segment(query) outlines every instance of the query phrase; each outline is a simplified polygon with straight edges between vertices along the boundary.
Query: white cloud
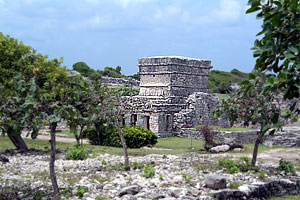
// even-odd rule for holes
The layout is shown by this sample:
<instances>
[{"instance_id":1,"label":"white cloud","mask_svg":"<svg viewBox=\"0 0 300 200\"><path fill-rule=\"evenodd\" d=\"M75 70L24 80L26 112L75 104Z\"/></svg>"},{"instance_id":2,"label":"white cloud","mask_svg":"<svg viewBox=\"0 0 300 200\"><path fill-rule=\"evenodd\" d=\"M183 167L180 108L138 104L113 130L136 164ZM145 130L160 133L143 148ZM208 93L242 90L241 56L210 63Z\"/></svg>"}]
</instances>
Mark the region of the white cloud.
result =
<instances>
[{"instance_id":1,"label":"white cloud","mask_svg":"<svg viewBox=\"0 0 300 200\"><path fill-rule=\"evenodd\" d=\"M154 15L152 16L156 19L161 20L161 19L163 20L169 18L179 17L183 14L180 8L175 6L167 6L169 7L162 8L158 8L156 9Z\"/></svg>"},{"instance_id":2,"label":"white cloud","mask_svg":"<svg viewBox=\"0 0 300 200\"><path fill-rule=\"evenodd\" d=\"M116 0L118 4L119 3L123 8L126 8L130 5L128 4L139 3L145 3L150 1L148 0Z\"/></svg>"},{"instance_id":3,"label":"white cloud","mask_svg":"<svg viewBox=\"0 0 300 200\"><path fill-rule=\"evenodd\" d=\"M106 28L114 26L117 22L116 23L116 19L114 19L109 15L101 15L97 14L95 15L90 17L82 20L80 21L74 21L68 25L68 28L73 31L76 31L84 29L91 29Z\"/></svg>"},{"instance_id":4,"label":"white cloud","mask_svg":"<svg viewBox=\"0 0 300 200\"><path fill-rule=\"evenodd\" d=\"M100 3L100 0L86 0L87 3L96 4Z\"/></svg>"},{"instance_id":5,"label":"white cloud","mask_svg":"<svg viewBox=\"0 0 300 200\"><path fill-rule=\"evenodd\" d=\"M3 5L5 5L5 1L4 0L0 0L0 6Z\"/></svg>"},{"instance_id":6,"label":"white cloud","mask_svg":"<svg viewBox=\"0 0 300 200\"><path fill-rule=\"evenodd\" d=\"M243 12L243 8L241 4L238 1L234 0L221 0L219 8L213 11L213 13L219 20L224 21L234 21L240 18L240 17Z\"/></svg>"}]
</instances>

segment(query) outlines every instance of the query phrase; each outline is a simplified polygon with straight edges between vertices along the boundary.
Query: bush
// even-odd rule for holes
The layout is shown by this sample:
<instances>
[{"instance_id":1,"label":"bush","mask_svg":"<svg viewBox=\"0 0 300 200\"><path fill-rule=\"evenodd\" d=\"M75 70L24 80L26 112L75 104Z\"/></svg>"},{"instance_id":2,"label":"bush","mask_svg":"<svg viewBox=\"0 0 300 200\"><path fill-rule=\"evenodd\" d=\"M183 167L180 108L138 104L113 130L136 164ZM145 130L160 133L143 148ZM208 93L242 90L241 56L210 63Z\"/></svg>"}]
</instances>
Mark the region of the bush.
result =
<instances>
[{"instance_id":1,"label":"bush","mask_svg":"<svg viewBox=\"0 0 300 200\"><path fill-rule=\"evenodd\" d=\"M144 170L144 174L142 175L146 178L151 178L155 176L155 171L153 167L146 167Z\"/></svg>"},{"instance_id":2,"label":"bush","mask_svg":"<svg viewBox=\"0 0 300 200\"><path fill-rule=\"evenodd\" d=\"M90 127L84 130L82 136L84 138L88 138L90 143L90 144L95 145L102 145L102 144L104 137L104 133L108 130L114 128L111 126L105 126L103 121L100 126L100 134L101 132L100 136L101 144L99 144L98 135L97 137L96 129Z\"/></svg>"},{"instance_id":3,"label":"bush","mask_svg":"<svg viewBox=\"0 0 300 200\"><path fill-rule=\"evenodd\" d=\"M84 149L81 145L77 144L72 147L71 152L66 154L65 157L68 160L83 160L87 158L88 156L88 152L85 150Z\"/></svg>"},{"instance_id":4,"label":"bush","mask_svg":"<svg viewBox=\"0 0 300 200\"><path fill-rule=\"evenodd\" d=\"M132 127L128 127L124 126L126 127L122 127L122 129L126 143L128 148L140 148L144 146L152 146L157 143L157 138L156 134L147 129L137 126ZM102 141L101 145L107 146L122 147L122 144L120 140L119 134L116 128L112 127L108 127L104 129L103 128L102 137ZM87 132L87 136L91 144L95 144L97 143L93 140L97 140L97 136L96 131L95 129L89 129Z\"/></svg>"},{"instance_id":5,"label":"bush","mask_svg":"<svg viewBox=\"0 0 300 200\"><path fill-rule=\"evenodd\" d=\"M79 186L77 187L77 191L76 195L79 197L83 197L83 194L87 192L88 192L88 188L85 186Z\"/></svg>"},{"instance_id":6,"label":"bush","mask_svg":"<svg viewBox=\"0 0 300 200\"><path fill-rule=\"evenodd\" d=\"M284 160L286 159L281 158L279 162L279 166L275 169L278 171L284 171L287 175L287 173L291 173L291 174L295 175L296 173L294 166L295 165L291 162Z\"/></svg>"},{"instance_id":7,"label":"bush","mask_svg":"<svg viewBox=\"0 0 300 200\"><path fill-rule=\"evenodd\" d=\"M252 166L251 166L250 162L250 158L245 156L241 156L243 157L238 158L238 160L222 159L222 158L218 160L218 164L220 168L226 168L226 171L231 174L232 174L242 171L240 172L245 172L251 170L255 170L256 168Z\"/></svg>"}]
</instances>

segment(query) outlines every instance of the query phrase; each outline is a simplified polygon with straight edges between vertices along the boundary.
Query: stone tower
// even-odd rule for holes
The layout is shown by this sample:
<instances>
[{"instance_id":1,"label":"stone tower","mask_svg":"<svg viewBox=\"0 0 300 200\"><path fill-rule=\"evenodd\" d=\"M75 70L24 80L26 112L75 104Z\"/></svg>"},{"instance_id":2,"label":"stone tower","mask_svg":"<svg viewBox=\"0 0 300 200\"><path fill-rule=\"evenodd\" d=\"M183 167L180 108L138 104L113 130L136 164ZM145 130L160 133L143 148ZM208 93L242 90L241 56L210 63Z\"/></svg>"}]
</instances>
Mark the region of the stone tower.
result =
<instances>
[{"instance_id":1,"label":"stone tower","mask_svg":"<svg viewBox=\"0 0 300 200\"><path fill-rule=\"evenodd\" d=\"M123 124L129 126L142 126L154 132L160 137L173 136L186 124L193 126L205 123L208 124L217 124L218 122L210 116L210 112L216 106L217 102L209 92L208 80L211 67L211 61L174 56L158 57L150 57L140 58L138 62L140 77L140 92L138 96L127 97L123 99L123 104L126 111L123 119Z\"/></svg>"},{"instance_id":2,"label":"stone tower","mask_svg":"<svg viewBox=\"0 0 300 200\"><path fill-rule=\"evenodd\" d=\"M186 97L195 92L203 92L208 93L209 89L208 82L209 73L211 66L211 61L175 56L160 56L156 57L150 57L140 58L138 62L140 77L140 96L162 96L166 97L173 96L181 96Z\"/></svg>"}]
</instances>

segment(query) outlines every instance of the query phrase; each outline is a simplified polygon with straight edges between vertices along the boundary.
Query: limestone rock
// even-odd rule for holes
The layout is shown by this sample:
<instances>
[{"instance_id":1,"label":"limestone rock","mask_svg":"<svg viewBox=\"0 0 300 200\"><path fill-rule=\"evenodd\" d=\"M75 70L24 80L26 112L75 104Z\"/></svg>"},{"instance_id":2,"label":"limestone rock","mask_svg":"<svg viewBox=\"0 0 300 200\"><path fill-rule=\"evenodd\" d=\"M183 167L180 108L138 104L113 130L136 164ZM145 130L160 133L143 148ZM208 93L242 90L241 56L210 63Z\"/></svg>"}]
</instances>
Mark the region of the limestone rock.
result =
<instances>
[{"instance_id":1,"label":"limestone rock","mask_svg":"<svg viewBox=\"0 0 300 200\"><path fill-rule=\"evenodd\" d=\"M0 155L0 161L3 163L8 163L9 161L10 160L6 157L2 155Z\"/></svg>"},{"instance_id":2,"label":"limestone rock","mask_svg":"<svg viewBox=\"0 0 300 200\"><path fill-rule=\"evenodd\" d=\"M212 147L209 151L213 153L226 152L230 149L230 146L228 145L218 145L220 146Z\"/></svg>"},{"instance_id":3,"label":"limestone rock","mask_svg":"<svg viewBox=\"0 0 300 200\"><path fill-rule=\"evenodd\" d=\"M222 189L226 188L227 181L225 177L221 175L217 174L209 174L205 176L205 183L208 188L214 189L219 190L217 189Z\"/></svg>"},{"instance_id":4,"label":"limestone rock","mask_svg":"<svg viewBox=\"0 0 300 200\"><path fill-rule=\"evenodd\" d=\"M170 187L169 189L168 187L168 195L172 197L179 198L181 194L181 189L179 188L174 187Z\"/></svg>"},{"instance_id":5,"label":"limestone rock","mask_svg":"<svg viewBox=\"0 0 300 200\"><path fill-rule=\"evenodd\" d=\"M121 197L127 194L131 194L134 195L138 193L139 193L140 189L138 186L134 185L135 186L130 186L122 189L119 193L118 196Z\"/></svg>"},{"instance_id":6,"label":"limestone rock","mask_svg":"<svg viewBox=\"0 0 300 200\"><path fill-rule=\"evenodd\" d=\"M150 197L148 198L157 200L160 199L164 199L165 197L165 195L161 194L153 193L148 196Z\"/></svg>"}]
</instances>

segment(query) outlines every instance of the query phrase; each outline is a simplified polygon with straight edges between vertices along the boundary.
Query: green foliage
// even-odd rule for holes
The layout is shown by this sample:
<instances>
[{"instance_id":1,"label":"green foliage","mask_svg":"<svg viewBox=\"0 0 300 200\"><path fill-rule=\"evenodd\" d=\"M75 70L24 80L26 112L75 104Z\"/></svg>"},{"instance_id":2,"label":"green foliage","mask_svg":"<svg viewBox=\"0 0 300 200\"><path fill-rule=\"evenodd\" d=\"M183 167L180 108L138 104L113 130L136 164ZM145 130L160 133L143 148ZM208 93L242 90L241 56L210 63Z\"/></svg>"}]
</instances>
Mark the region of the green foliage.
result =
<instances>
[{"instance_id":1,"label":"green foliage","mask_svg":"<svg viewBox=\"0 0 300 200\"><path fill-rule=\"evenodd\" d=\"M281 158L279 162L279 165L276 169L276 170L282 172L280 171L284 171L286 174L290 173L294 175L296 174L295 167L294 169L294 164L292 162L288 161L284 160L286 159Z\"/></svg>"},{"instance_id":2,"label":"green foliage","mask_svg":"<svg viewBox=\"0 0 300 200\"><path fill-rule=\"evenodd\" d=\"M226 72L217 70L211 70L210 72L209 81L208 81L211 94L212 93L218 93L227 94L232 92L231 85L232 83L236 83L240 84L242 81L247 80L249 74L245 73L238 71L240 70L234 69L230 72Z\"/></svg>"},{"instance_id":3,"label":"green foliage","mask_svg":"<svg viewBox=\"0 0 300 200\"><path fill-rule=\"evenodd\" d=\"M155 176L155 172L154 168L149 166L150 167L146 167L144 168L144 172L143 176L146 178L151 178Z\"/></svg>"},{"instance_id":4,"label":"green foliage","mask_svg":"<svg viewBox=\"0 0 300 200\"><path fill-rule=\"evenodd\" d=\"M83 160L87 158L88 156L88 152L85 150L84 150L83 146L82 146L78 144L77 144L73 146L70 153L67 153L65 156L67 160Z\"/></svg>"},{"instance_id":5,"label":"green foliage","mask_svg":"<svg viewBox=\"0 0 300 200\"><path fill-rule=\"evenodd\" d=\"M240 172L245 172L251 170L256 170L256 168L252 166L251 166L250 162L250 158L245 156L241 156L243 157L239 157L238 160L234 160L230 159L222 158L218 160L218 164L219 168L225 168L228 173L232 174L242 171Z\"/></svg>"},{"instance_id":6,"label":"green foliage","mask_svg":"<svg viewBox=\"0 0 300 200\"><path fill-rule=\"evenodd\" d=\"M72 68L74 68L72 69L80 73L82 76L87 77L91 77L91 75L95 73L95 70L94 70L88 66L85 62L78 62L74 64L73 64Z\"/></svg>"},{"instance_id":7,"label":"green foliage","mask_svg":"<svg viewBox=\"0 0 300 200\"><path fill-rule=\"evenodd\" d=\"M186 174L187 173L181 173L181 174L188 185L190 183L192 179L192 177L191 176Z\"/></svg>"},{"instance_id":8,"label":"green foliage","mask_svg":"<svg viewBox=\"0 0 300 200\"><path fill-rule=\"evenodd\" d=\"M108 200L108 198L102 196L98 196L97 195L96 200Z\"/></svg>"},{"instance_id":9,"label":"green foliage","mask_svg":"<svg viewBox=\"0 0 300 200\"><path fill-rule=\"evenodd\" d=\"M241 183L233 182L230 181L229 184L229 188L232 189L238 189L238 187L242 185Z\"/></svg>"},{"instance_id":10,"label":"green foliage","mask_svg":"<svg viewBox=\"0 0 300 200\"><path fill-rule=\"evenodd\" d=\"M128 77L138 80L140 80L140 75L141 74L137 73L135 74L134 74L130 76L128 76Z\"/></svg>"},{"instance_id":11,"label":"green foliage","mask_svg":"<svg viewBox=\"0 0 300 200\"><path fill-rule=\"evenodd\" d=\"M152 146L156 144L157 142L157 138L156 134L147 129L137 126L135 127L123 127L121 128L123 132L127 147L130 148L139 148L145 146ZM102 129L102 145L107 146L121 147L122 145L120 139L119 134L116 128L109 126ZM90 129L86 132L89 140L91 144L95 144L95 139L97 139L96 129Z\"/></svg>"},{"instance_id":12,"label":"green foliage","mask_svg":"<svg viewBox=\"0 0 300 200\"><path fill-rule=\"evenodd\" d=\"M257 177L261 179L265 179L266 175L266 171L262 170L257 174Z\"/></svg>"},{"instance_id":13,"label":"green foliage","mask_svg":"<svg viewBox=\"0 0 300 200\"><path fill-rule=\"evenodd\" d=\"M263 19L262 30L256 35L260 37L255 42L252 50L254 50L253 55L256 59L255 69L264 72L271 72L274 76L269 77L264 86L265 90L276 90L280 89L284 90L284 98L288 99L299 98L299 87L300 79L299 75L300 61L300 53L299 55L300 43L299 41L300 35L299 0L274 0L270 1L258 0L249 0L247 4L251 7L245 13L250 13L257 12L257 19ZM297 109L297 108L290 106L291 110Z\"/></svg>"},{"instance_id":14,"label":"green foliage","mask_svg":"<svg viewBox=\"0 0 300 200\"><path fill-rule=\"evenodd\" d=\"M44 196L45 196L43 192L39 191L38 191L34 193L33 199L38 200L42 200Z\"/></svg>"},{"instance_id":15,"label":"green foliage","mask_svg":"<svg viewBox=\"0 0 300 200\"><path fill-rule=\"evenodd\" d=\"M134 161L131 165L132 168L135 169L143 169L144 167L145 166L141 163L135 162Z\"/></svg>"},{"instance_id":16,"label":"green foliage","mask_svg":"<svg viewBox=\"0 0 300 200\"><path fill-rule=\"evenodd\" d=\"M13 38L8 35L5 36L4 34L0 32L0 82L0 86L2 85L6 87L15 75L20 72L24 72L24 74L32 75L33 74L32 70L34 69L34 64L31 57L34 53L33 49L29 46L24 45L21 40L20 42L16 39ZM30 75L29 78L30 80Z\"/></svg>"},{"instance_id":17,"label":"green foliage","mask_svg":"<svg viewBox=\"0 0 300 200\"><path fill-rule=\"evenodd\" d=\"M76 195L79 197L83 197L84 193L88 192L88 187L84 186L78 186L77 189Z\"/></svg>"},{"instance_id":18,"label":"green foliage","mask_svg":"<svg viewBox=\"0 0 300 200\"><path fill-rule=\"evenodd\" d=\"M121 71L121 67L119 66L117 66L116 69L111 67L105 67L103 72L102 75L105 76L116 78L121 78L125 76L123 75L122 75L120 71ZM120 70L117 70L118 69Z\"/></svg>"},{"instance_id":19,"label":"green foliage","mask_svg":"<svg viewBox=\"0 0 300 200\"><path fill-rule=\"evenodd\" d=\"M277 197L273 197L268 200L299 200L299 195L283 195L285 196Z\"/></svg>"}]
</instances>

